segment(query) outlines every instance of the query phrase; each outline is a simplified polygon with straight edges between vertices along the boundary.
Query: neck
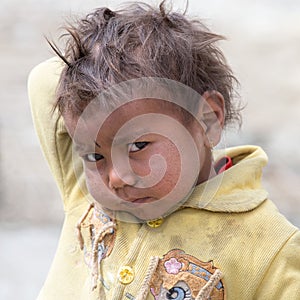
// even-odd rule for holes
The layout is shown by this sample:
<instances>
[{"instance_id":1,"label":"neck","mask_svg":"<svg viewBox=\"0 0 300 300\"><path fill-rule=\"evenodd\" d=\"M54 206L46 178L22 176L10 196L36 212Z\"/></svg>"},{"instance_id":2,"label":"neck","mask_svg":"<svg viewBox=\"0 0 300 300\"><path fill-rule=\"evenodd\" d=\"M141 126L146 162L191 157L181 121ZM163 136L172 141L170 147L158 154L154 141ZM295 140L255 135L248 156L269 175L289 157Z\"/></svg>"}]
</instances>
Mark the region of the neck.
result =
<instances>
[{"instance_id":1,"label":"neck","mask_svg":"<svg viewBox=\"0 0 300 300\"><path fill-rule=\"evenodd\" d=\"M217 174L214 168L212 153L210 149L207 149L205 156L205 162L200 171L196 185L198 185L216 176Z\"/></svg>"}]
</instances>

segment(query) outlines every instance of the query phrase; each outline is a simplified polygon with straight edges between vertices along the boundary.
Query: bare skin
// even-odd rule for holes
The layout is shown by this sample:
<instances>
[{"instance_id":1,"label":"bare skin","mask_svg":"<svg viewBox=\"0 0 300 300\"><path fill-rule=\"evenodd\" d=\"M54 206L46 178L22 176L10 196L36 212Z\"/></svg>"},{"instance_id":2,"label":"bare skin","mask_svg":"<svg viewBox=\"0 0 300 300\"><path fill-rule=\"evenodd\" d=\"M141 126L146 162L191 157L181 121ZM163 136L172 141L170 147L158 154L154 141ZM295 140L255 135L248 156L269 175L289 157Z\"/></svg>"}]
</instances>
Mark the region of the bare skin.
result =
<instances>
[{"instance_id":1,"label":"bare skin","mask_svg":"<svg viewBox=\"0 0 300 300\"><path fill-rule=\"evenodd\" d=\"M195 184L199 184L216 175L212 166L211 146L218 144L224 122L224 100L221 94L214 92L207 92L203 94L207 106L199 108L198 114L202 121L203 126L195 119L186 120L182 114L172 108L172 104L162 106L161 100L153 99L141 99L124 104L106 118L99 129L99 124L94 118L78 125L79 121L64 113L65 124L74 142L79 154L83 159L87 185L90 193L101 206L113 210L127 211L141 219L153 219L163 215L184 198ZM113 198L103 195L105 189Z\"/></svg>"}]
</instances>

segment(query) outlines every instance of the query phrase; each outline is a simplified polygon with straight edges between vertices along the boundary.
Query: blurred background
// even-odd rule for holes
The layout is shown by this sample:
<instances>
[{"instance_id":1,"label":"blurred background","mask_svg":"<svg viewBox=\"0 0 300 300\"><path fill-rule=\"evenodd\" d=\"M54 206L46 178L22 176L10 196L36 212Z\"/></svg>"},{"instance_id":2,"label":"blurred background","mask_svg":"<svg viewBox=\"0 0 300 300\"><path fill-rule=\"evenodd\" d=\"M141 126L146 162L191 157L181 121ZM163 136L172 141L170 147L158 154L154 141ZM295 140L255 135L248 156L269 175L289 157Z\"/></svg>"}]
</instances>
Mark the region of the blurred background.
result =
<instances>
[{"instance_id":1,"label":"blurred background","mask_svg":"<svg viewBox=\"0 0 300 300\"><path fill-rule=\"evenodd\" d=\"M61 32L57 29L72 15L83 15L96 7L107 6L115 9L122 1L62 0L1 0L0 21L0 85L1 116L0 123L0 264L0 299L7 300L24 299L35 299L45 279L57 246L63 218L63 211L60 197L39 147L32 123L26 88L28 74L35 65L52 56L51 52L43 36L56 40ZM271 198L292 223L300 227L300 55L300 1L294 0L222 0L199 1L189 0L189 15L201 17L212 30L227 37L227 41L220 44L241 84L239 92L245 106L242 130L230 130L226 135L225 140L227 146L242 144L257 144L263 147L267 153L270 161L264 172L264 184L268 190ZM173 8L183 11L185 7L185 1L173 0ZM146 1L155 5L160 1Z\"/></svg>"}]
</instances>

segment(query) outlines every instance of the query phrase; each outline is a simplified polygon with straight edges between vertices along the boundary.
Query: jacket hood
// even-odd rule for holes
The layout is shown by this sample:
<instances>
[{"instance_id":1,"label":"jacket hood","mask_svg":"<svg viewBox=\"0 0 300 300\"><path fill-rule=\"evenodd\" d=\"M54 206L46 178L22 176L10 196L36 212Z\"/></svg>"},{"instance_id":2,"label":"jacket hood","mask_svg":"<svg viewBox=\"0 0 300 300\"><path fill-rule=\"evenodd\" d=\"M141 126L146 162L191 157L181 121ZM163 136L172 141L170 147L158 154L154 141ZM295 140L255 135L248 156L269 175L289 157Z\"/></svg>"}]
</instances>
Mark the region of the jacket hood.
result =
<instances>
[{"instance_id":1,"label":"jacket hood","mask_svg":"<svg viewBox=\"0 0 300 300\"><path fill-rule=\"evenodd\" d=\"M224 149L226 150L215 150L213 154L216 162L226 155L230 157L233 164L230 168L207 181L195 187L193 192L187 202L184 203L182 207L187 207L201 209L216 212L245 212L254 209L267 199L268 195L267 191L263 188L261 182L262 174L262 170L268 161L267 156L261 148L256 146L241 146Z\"/></svg>"}]
</instances>

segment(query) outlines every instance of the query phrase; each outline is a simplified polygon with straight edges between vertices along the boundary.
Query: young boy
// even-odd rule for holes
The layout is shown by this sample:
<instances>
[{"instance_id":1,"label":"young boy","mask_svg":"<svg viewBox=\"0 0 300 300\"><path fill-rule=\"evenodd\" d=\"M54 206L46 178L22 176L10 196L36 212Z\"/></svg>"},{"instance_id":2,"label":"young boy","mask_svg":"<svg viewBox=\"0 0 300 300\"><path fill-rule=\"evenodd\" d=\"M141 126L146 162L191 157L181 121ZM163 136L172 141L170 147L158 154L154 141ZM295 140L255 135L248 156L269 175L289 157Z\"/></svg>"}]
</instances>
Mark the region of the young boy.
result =
<instances>
[{"instance_id":1,"label":"young boy","mask_svg":"<svg viewBox=\"0 0 300 300\"><path fill-rule=\"evenodd\" d=\"M235 79L222 54L215 44L222 37L211 32L201 23L178 13L166 12L163 2L158 9L142 4L132 5L123 10L114 12L106 8L98 9L68 28L69 38L63 55L53 46L59 58L51 59L35 68L29 77L29 92L36 129L44 152L62 195L66 216L58 249L46 282L38 299L239 299L300 299L300 232L278 212L261 185L262 168L267 162L266 154L257 146L244 146L215 151L211 149L219 143L224 126L240 117L232 96Z\"/></svg>"}]
</instances>

